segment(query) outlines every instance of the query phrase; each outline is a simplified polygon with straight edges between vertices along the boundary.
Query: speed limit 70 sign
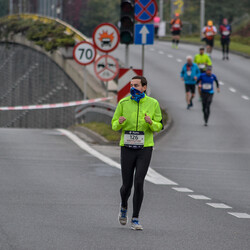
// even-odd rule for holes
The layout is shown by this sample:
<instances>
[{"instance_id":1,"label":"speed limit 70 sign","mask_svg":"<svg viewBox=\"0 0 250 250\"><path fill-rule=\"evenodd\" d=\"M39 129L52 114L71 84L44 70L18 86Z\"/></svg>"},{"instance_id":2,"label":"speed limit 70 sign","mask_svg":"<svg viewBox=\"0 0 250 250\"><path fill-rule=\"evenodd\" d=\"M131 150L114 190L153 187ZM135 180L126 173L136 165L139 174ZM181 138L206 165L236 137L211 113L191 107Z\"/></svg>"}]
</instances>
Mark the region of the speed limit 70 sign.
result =
<instances>
[{"instance_id":1,"label":"speed limit 70 sign","mask_svg":"<svg viewBox=\"0 0 250 250\"><path fill-rule=\"evenodd\" d=\"M85 41L77 44L74 48L73 52L73 56L76 62L82 65L87 65L92 63L95 59L96 55L96 51L95 46L90 43Z\"/></svg>"}]
</instances>

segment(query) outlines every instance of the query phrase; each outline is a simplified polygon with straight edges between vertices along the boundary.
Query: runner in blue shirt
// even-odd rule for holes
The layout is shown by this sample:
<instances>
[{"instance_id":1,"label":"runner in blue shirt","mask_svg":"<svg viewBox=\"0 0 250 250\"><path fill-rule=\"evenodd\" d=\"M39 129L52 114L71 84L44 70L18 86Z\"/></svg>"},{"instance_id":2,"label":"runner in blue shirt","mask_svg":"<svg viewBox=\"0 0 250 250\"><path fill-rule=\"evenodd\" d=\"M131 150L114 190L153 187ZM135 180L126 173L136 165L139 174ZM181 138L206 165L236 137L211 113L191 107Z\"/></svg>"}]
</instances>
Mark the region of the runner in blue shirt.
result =
<instances>
[{"instance_id":1,"label":"runner in blue shirt","mask_svg":"<svg viewBox=\"0 0 250 250\"><path fill-rule=\"evenodd\" d=\"M198 79L198 86L201 92L202 104L202 108L204 116L204 120L205 122L204 126L207 126L208 120L210 113L210 105L211 105L214 92L213 83L216 82L217 90L218 94L220 91L219 84L216 75L212 74L212 66L207 66L206 71L206 72L201 74Z\"/></svg>"},{"instance_id":2,"label":"runner in blue shirt","mask_svg":"<svg viewBox=\"0 0 250 250\"><path fill-rule=\"evenodd\" d=\"M193 58L190 55L186 57L187 61L182 68L181 73L180 75L185 84L186 99L187 105L187 109L189 109L193 106L193 102L192 101L195 96L195 89L197 80L200 75L200 71L196 63L193 62Z\"/></svg>"}]
</instances>

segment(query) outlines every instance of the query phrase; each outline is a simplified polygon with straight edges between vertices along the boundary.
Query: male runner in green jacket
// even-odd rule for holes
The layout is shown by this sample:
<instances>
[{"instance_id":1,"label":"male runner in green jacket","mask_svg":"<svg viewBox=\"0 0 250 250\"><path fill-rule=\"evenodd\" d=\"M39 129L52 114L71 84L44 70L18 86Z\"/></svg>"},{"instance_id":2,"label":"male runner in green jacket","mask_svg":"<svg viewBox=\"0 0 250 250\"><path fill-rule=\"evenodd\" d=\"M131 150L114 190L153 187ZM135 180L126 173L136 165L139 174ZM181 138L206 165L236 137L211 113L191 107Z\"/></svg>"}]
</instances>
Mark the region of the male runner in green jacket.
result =
<instances>
[{"instance_id":1,"label":"male runner in green jacket","mask_svg":"<svg viewBox=\"0 0 250 250\"><path fill-rule=\"evenodd\" d=\"M139 221L139 214L143 198L143 190L144 180L146 176L150 162L154 144L153 135L154 132L158 132L163 128L162 121L162 116L159 104L157 100L146 95L147 81L145 77L139 76L134 76L131 81L131 88L130 90L131 96L123 98L118 104L112 120L112 129L116 131L122 130L120 143L121 149L121 162L122 182L122 186L120 190L121 198L121 204L119 216L119 221L122 225L126 225L127 219L128 200L131 193L134 177L133 213L131 223L131 228L134 230L141 230L143 229Z\"/></svg>"}]
</instances>

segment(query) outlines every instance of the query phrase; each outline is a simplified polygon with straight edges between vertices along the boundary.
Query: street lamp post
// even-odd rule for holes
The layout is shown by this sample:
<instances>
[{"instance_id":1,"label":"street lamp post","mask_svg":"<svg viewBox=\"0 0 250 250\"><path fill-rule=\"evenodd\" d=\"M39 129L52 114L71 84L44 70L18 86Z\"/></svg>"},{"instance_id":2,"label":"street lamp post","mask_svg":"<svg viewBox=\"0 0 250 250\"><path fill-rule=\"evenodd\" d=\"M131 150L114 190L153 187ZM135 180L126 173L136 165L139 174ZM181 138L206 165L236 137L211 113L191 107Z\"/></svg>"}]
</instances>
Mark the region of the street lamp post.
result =
<instances>
[{"instance_id":1,"label":"street lamp post","mask_svg":"<svg viewBox=\"0 0 250 250\"><path fill-rule=\"evenodd\" d=\"M12 15L13 13L13 0L9 0L9 14Z\"/></svg>"},{"instance_id":2,"label":"street lamp post","mask_svg":"<svg viewBox=\"0 0 250 250\"><path fill-rule=\"evenodd\" d=\"M159 10L160 20L163 21L163 0L160 0L159 5Z\"/></svg>"},{"instance_id":3,"label":"street lamp post","mask_svg":"<svg viewBox=\"0 0 250 250\"><path fill-rule=\"evenodd\" d=\"M202 30L204 26L205 20L205 0L201 0L200 3L200 36L202 39Z\"/></svg>"}]
</instances>

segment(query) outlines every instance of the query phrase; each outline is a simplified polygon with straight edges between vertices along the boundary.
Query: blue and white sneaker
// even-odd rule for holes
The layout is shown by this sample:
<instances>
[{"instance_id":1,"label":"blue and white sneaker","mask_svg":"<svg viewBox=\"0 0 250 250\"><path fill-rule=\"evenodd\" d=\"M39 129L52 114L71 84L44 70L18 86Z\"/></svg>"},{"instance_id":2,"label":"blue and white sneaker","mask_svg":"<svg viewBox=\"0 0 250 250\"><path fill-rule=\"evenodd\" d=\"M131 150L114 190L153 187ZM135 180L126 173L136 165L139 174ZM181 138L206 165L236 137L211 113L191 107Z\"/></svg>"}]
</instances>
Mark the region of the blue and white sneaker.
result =
<instances>
[{"instance_id":1,"label":"blue and white sneaker","mask_svg":"<svg viewBox=\"0 0 250 250\"><path fill-rule=\"evenodd\" d=\"M138 218L132 218L131 223L131 229L136 230L143 230L143 228L141 224L139 222Z\"/></svg>"},{"instance_id":2,"label":"blue and white sneaker","mask_svg":"<svg viewBox=\"0 0 250 250\"><path fill-rule=\"evenodd\" d=\"M121 225L126 225L127 223L128 218L127 215L127 209L122 207L121 205L119 215L118 214L118 219Z\"/></svg>"}]
</instances>

